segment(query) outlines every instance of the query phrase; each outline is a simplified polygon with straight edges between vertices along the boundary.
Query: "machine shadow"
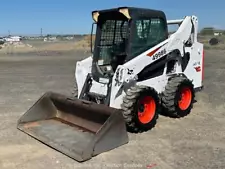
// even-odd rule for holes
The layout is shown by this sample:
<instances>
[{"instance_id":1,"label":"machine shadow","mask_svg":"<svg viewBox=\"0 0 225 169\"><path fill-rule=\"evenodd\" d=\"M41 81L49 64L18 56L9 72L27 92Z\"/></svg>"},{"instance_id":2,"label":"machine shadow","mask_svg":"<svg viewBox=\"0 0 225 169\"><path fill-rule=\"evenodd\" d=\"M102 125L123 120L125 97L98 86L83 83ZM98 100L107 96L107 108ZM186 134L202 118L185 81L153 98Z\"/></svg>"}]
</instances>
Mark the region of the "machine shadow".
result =
<instances>
[{"instance_id":1,"label":"machine shadow","mask_svg":"<svg viewBox=\"0 0 225 169\"><path fill-rule=\"evenodd\" d=\"M159 113L160 111L159 115L169 118L176 119L179 117L168 116L170 115L166 114L164 110L162 109L164 108L160 108L160 109ZM194 104L198 102L195 98L193 102L193 107L194 105Z\"/></svg>"}]
</instances>

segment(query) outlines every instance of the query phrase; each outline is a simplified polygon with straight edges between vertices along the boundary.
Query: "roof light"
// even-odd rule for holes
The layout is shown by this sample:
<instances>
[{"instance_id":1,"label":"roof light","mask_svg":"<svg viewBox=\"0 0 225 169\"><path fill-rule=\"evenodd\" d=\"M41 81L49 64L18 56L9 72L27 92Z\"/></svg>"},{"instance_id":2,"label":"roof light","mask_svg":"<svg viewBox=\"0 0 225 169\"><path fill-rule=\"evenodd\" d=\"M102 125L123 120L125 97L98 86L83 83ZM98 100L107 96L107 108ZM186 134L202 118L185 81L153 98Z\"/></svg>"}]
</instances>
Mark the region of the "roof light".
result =
<instances>
[{"instance_id":1,"label":"roof light","mask_svg":"<svg viewBox=\"0 0 225 169\"><path fill-rule=\"evenodd\" d=\"M93 12L92 15L94 21L97 22L98 22L99 12L97 11L95 12Z\"/></svg>"},{"instance_id":2,"label":"roof light","mask_svg":"<svg viewBox=\"0 0 225 169\"><path fill-rule=\"evenodd\" d=\"M120 14L121 13L129 19L131 19L131 16L130 16L128 8L122 8L120 9L119 10Z\"/></svg>"}]
</instances>

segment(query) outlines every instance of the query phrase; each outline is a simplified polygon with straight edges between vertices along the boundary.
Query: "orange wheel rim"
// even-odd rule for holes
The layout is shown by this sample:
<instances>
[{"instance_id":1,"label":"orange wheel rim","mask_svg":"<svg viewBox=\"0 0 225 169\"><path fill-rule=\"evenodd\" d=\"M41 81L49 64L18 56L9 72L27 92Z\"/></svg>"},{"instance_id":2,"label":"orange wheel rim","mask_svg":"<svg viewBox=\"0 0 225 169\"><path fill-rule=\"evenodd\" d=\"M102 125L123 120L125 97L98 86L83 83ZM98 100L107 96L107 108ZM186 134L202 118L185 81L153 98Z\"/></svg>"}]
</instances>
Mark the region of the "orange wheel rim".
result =
<instances>
[{"instance_id":1,"label":"orange wheel rim","mask_svg":"<svg viewBox=\"0 0 225 169\"><path fill-rule=\"evenodd\" d=\"M182 89L181 92L181 97L178 103L179 105L179 107L181 110L185 110L190 106L192 98L192 93L190 89L191 88L186 87Z\"/></svg>"},{"instance_id":2,"label":"orange wheel rim","mask_svg":"<svg viewBox=\"0 0 225 169\"><path fill-rule=\"evenodd\" d=\"M138 107L142 110L138 110L138 117L141 123L145 124L150 122L153 118L155 114L156 108L156 103L154 99L150 96L146 96L141 100L140 101L140 106L142 107Z\"/></svg>"}]
</instances>

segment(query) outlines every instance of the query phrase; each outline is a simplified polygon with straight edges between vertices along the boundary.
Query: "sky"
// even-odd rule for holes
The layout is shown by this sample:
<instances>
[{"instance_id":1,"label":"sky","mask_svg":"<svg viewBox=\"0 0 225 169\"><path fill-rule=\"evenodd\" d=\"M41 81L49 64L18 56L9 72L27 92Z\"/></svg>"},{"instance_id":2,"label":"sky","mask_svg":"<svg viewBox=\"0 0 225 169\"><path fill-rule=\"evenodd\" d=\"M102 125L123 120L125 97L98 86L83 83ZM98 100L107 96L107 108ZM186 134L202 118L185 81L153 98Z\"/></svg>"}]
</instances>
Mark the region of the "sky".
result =
<instances>
[{"instance_id":1,"label":"sky","mask_svg":"<svg viewBox=\"0 0 225 169\"><path fill-rule=\"evenodd\" d=\"M1 18L0 31L0 35L6 35L9 33L13 35L40 35L42 30L43 34L85 34L90 33L93 20L92 21L91 11L125 6L155 9L164 11L168 19L181 19L185 16L190 15L196 15L199 19L199 29L210 26L220 29L225 29L225 0L216 0L212 1L206 0L190 0L186 1L172 0L2 0L0 14Z\"/></svg>"}]
</instances>

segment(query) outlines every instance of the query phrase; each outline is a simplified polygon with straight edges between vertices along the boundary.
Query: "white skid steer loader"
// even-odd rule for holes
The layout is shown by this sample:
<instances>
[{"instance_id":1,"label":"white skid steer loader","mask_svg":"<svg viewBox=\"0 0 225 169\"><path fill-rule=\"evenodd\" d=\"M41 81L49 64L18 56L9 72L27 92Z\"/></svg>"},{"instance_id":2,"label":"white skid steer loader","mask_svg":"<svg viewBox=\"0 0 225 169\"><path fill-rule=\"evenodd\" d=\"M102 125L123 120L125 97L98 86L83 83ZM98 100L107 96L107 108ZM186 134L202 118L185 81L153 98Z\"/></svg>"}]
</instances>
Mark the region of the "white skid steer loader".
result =
<instances>
[{"instance_id":1,"label":"white skid steer loader","mask_svg":"<svg viewBox=\"0 0 225 169\"><path fill-rule=\"evenodd\" d=\"M83 60L76 63L75 78L75 86L73 97L68 97L52 92L48 92L39 99L18 121L18 129L32 136L40 141L78 161L85 161L100 153L105 152L122 145L128 143L128 138L127 131L137 133L151 130L156 124L159 113L165 114L172 117L184 117L190 113L195 99L195 92L200 91L203 87L204 56L203 45L197 41L198 25L198 20L196 16L187 16L180 20L167 20L164 12L156 10L128 7L96 11L92 12L94 22L97 26L93 55ZM168 29L168 24L175 24L179 25L178 30L169 36Z\"/></svg>"}]
</instances>

